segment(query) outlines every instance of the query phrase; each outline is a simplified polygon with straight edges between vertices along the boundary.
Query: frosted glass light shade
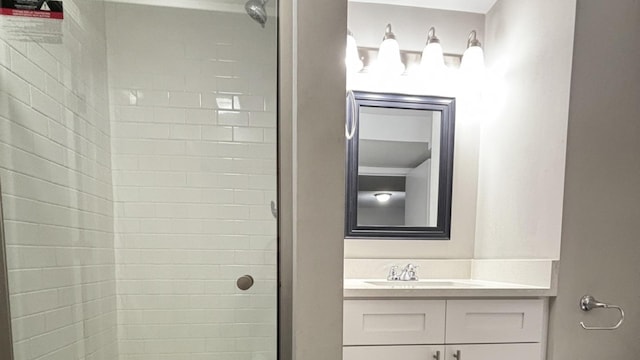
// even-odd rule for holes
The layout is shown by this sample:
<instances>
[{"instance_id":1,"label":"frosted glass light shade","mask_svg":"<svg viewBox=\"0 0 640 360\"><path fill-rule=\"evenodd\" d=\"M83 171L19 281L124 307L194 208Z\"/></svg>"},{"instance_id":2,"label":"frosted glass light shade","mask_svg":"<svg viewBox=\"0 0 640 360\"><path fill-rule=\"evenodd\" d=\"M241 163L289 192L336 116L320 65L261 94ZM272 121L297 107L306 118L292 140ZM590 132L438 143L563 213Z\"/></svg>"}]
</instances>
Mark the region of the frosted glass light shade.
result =
<instances>
[{"instance_id":1,"label":"frosted glass light shade","mask_svg":"<svg viewBox=\"0 0 640 360\"><path fill-rule=\"evenodd\" d=\"M347 35L347 43L345 63L349 73L356 73L362 70L363 66L363 62L359 58L358 50L355 38L351 35Z\"/></svg>"},{"instance_id":2,"label":"frosted glass light shade","mask_svg":"<svg viewBox=\"0 0 640 360\"><path fill-rule=\"evenodd\" d=\"M473 76L481 76L485 69L484 56L483 52L482 47L478 46L472 46L467 49L463 55L460 67L461 72L466 75Z\"/></svg>"},{"instance_id":3,"label":"frosted glass light shade","mask_svg":"<svg viewBox=\"0 0 640 360\"><path fill-rule=\"evenodd\" d=\"M422 53L421 61L420 65L421 71L425 72L432 71L439 71L445 68L444 58L442 46L438 43L430 43L426 45Z\"/></svg>"},{"instance_id":4,"label":"frosted glass light shade","mask_svg":"<svg viewBox=\"0 0 640 360\"><path fill-rule=\"evenodd\" d=\"M386 39L381 43L379 50L376 63L376 72L377 72L383 75L400 75L405 71L405 67L401 60L399 45L395 39Z\"/></svg>"}]
</instances>

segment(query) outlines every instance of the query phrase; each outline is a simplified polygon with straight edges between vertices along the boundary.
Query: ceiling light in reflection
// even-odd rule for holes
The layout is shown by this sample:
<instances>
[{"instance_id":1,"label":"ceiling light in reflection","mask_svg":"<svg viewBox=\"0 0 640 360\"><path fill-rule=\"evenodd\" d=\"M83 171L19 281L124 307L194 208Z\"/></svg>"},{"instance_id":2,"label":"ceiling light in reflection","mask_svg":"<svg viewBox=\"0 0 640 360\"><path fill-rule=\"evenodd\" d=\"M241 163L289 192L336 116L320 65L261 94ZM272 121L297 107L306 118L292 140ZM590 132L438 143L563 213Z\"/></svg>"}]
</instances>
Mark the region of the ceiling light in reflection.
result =
<instances>
[{"instance_id":1,"label":"ceiling light in reflection","mask_svg":"<svg viewBox=\"0 0 640 360\"><path fill-rule=\"evenodd\" d=\"M383 203L389 201L392 195L391 193L376 193L374 195L378 201L378 202Z\"/></svg>"}]
</instances>

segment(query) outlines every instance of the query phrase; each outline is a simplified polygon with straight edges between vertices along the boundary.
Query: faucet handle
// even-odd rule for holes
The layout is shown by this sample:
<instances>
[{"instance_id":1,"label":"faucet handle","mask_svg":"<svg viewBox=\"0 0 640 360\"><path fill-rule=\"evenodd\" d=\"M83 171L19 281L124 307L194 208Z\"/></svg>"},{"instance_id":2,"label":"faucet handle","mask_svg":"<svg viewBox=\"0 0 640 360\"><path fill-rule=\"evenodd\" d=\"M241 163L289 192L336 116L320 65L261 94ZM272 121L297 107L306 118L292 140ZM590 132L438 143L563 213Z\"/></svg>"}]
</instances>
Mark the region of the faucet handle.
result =
<instances>
[{"instance_id":1,"label":"faucet handle","mask_svg":"<svg viewBox=\"0 0 640 360\"><path fill-rule=\"evenodd\" d=\"M398 266L394 265L390 268L387 279L389 281L395 281L400 279L400 275L398 273Z\"/></svg>"},{"instance_id":2,"label":"faucet handle","mask_svg":"<svg viewBox=\"0 0 640 360\"><path fill-rule=\"evenodd\" d=\"M405 270L410 271L417 269L420 266L410 263L409 263L405 266Z\"/></svg>"}]
</instances>

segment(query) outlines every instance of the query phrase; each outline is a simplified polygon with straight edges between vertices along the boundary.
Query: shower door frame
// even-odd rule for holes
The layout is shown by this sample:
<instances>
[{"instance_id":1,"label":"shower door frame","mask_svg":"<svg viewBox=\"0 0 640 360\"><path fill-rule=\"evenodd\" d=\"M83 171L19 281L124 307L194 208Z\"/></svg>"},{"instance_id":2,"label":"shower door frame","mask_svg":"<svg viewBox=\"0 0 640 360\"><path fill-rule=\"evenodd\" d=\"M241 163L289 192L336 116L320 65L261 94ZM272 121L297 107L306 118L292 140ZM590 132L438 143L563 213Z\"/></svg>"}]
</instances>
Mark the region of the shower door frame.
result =
<instances>
[{"instance_id":1,"label":"shower door frame","mask_svg":"<svg viewBox=\"0 0 640 360\"><path fill-rule=\"evenodd\" d=\"M0 359L13 360L13 346L10 309L9 300L8 277L6 246L4 232L4 222L2 202L2 190L1 179L0 182Z\"/></svg>"},{"instance_id":2,"label":"shower door frame","mask_svg":"<svg viewBox=\"0 0 640 360\"><path fill-rule=\"evenodd\" d=\"M293 157L292 120L293 96L292 91L293 73L287 70L293 68L293 0L278 0L276 4L276 15L277 79L277 104L276 108L277 124L277 194L278 198L277 227L277 242L278 246L277 255L278 272L277 301L277 360L291 360L293 356L293 256L293 175L292 161Z\"/></svg>"}]
</instances>

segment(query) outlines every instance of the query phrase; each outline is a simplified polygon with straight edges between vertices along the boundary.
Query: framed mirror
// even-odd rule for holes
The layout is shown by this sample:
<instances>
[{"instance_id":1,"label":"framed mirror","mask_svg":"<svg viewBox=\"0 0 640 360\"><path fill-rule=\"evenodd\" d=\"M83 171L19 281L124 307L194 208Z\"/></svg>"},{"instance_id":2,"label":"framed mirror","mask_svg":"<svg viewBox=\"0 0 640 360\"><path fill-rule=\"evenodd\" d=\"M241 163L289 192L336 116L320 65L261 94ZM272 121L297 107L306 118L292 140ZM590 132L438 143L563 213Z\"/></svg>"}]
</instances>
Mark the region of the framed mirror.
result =
<instances>
[{"instance_id":1,"label":"framed mirror","mask_svg":"<svg viewBox=\"0 0 640 360\"><path fill-rule=\"evenodd\" d=\"M350 99L347 103L347 186L345 238L408 239L448 240L450 236L455 114L455 98L364 92L357 91L350 94Z\"/></svg>"}]
</instances>

